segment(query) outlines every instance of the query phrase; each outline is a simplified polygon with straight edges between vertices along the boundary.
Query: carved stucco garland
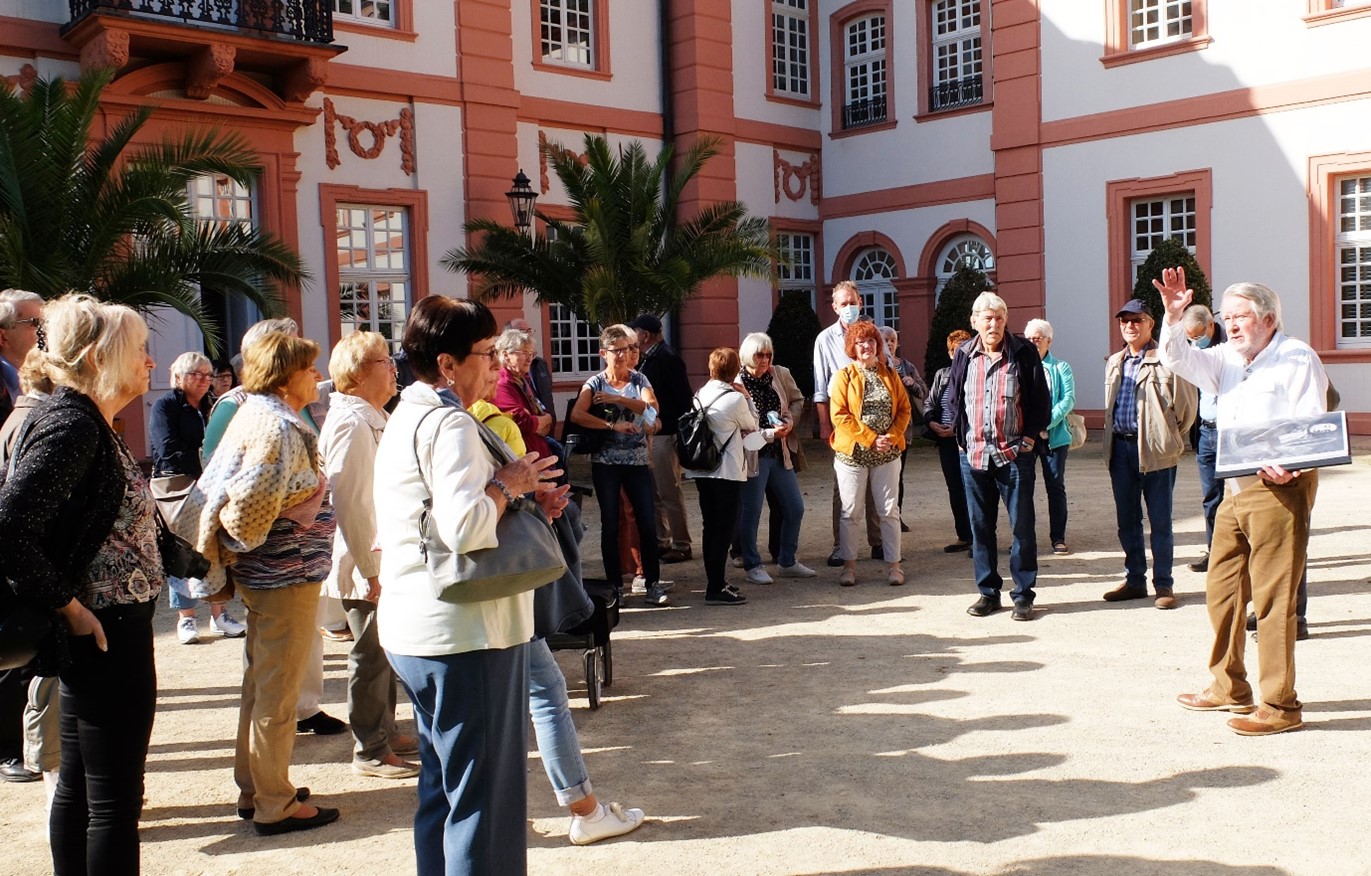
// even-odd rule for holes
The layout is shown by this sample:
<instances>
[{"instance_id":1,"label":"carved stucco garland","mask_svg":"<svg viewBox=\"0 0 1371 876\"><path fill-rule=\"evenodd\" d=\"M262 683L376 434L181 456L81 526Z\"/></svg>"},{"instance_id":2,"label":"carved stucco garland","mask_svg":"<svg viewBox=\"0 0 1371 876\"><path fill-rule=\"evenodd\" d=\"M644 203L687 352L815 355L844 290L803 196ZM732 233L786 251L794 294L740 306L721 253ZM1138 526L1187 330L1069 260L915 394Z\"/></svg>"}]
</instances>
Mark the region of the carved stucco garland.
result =
<instances>
[{"instance_id":1,"label":"carved stucco garland","mask_svg":"<svg viewBox=\"0 0 1371 876\"><path fill-rule=\"evenodd\" d=\"M358 157L369 160L380 156L389 137L399 133L402 168L407 175L412 175L416 167L414 140L414 120L413 111L407 107L400 109L398 118L379 122L360 121L350 116L337 113L334 104L328 97L323 100L326 161L329 168L334 169L341 163L336 142L335 124L340 125L347 133L349 150ZM370 136L370 145L363 146L363 133Z\"/></svg>"},{"instance_id":2,"label":"carved stucco garland","mask_svg":"<svg viewBox=\"0 0 1371 876\"><path fill-rule=\"evenodd\" d=\"M818 204L821 195L821 180L820 159L818 155L812 155L801 164L793 164L780 156L779 151L773 149L773 159L775 202L780 203L782 191L790 201L799 201L808 190L810 203Z\"/></svg>"}]
</instances>

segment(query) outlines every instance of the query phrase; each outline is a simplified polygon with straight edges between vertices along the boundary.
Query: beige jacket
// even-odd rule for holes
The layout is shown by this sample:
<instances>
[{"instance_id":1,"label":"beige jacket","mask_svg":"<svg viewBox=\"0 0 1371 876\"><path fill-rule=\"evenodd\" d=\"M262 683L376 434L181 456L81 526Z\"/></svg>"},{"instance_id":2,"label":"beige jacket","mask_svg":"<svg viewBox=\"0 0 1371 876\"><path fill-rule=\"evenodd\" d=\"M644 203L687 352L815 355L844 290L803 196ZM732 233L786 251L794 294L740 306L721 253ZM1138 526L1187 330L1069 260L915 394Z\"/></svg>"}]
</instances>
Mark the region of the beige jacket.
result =
<instances>
[{"instance_id":1,"label":"beige jacket","mask_svg":"<svg viewBox=\"0 0 1371 876\"><path fill-rule=\"evenodd\" d=\"M1184 451L1186 435L1196 415L1198 404L1198 389L1162 365L1155 348L1145 352L1137 374L1138 439L1139 467L1143 473L1163 470L1177 465ZM1105 462L1108 467L1113 447L1114 408L1122 379L1124 349L1109 358L1106 369Z\"/></svg>"}]
</instances>

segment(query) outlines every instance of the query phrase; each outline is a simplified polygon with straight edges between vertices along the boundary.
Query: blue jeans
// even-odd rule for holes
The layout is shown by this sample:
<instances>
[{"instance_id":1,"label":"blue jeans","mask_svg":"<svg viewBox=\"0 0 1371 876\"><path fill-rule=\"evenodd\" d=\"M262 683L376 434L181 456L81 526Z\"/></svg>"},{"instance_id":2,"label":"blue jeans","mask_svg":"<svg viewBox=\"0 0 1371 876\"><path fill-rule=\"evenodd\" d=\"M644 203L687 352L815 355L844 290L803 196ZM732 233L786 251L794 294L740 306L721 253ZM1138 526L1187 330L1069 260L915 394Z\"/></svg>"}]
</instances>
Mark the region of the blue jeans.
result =
<instances>
[{"instance_id":1,"label":"blue jeans","mask_svg":"<svg viewBox=\"0 0 1371 876\"><path fill-rule=\"evenodd\" d=\"M1145 473L1140 473L1137 442L1115 437L1109 467L1115 505L1119 542L1125 553L1126 585L1131 588L1147 590L1147 561L1143 535L1143 509L1144 503L1151 531L1150 542L1152 557L1154 588L1159 591L1173 589L1173 495L1178 467Z\"/></svg>"},{"instance_id":2,"label":"blue jeans","mask_svg":"<svg viewBox=\"0 0 1371 876\"><path fill-rule=\"evenodd\" d=\"M1011 596L1015 603L1034 604L1037 569L1037 554L1033 494L1035 478L1033 454L1021 454L1010 464L979 471L972 468L965 454L960 453L960 463L972 534L972 556L977 588L983 596L998 599L1003 587L1003 580L998 571L997 519L999 501L1003 501L1008 512L1013 535L1009 567L1014 586Z\"/></svg>"},{"instance_id":3,"label":"blue jeans","mask_svg":"<svg viewBox=\"0 0 1371 876\"><path fill-rule=\"evenodd\" d=\"M757 543L757 538L763 501L769 486L781 502L781 522L778 564L785 567L794 565L804 510L804 504L795 472L786 468L780 458L761 456L759 460L759 474L743 483L741 500L740 537L741 553L746 570L763 565Z\"/></svg>"},{"instance_id":4,"label":"blue jeans","mask_svg":"<svg viewBox=\"0 0 1371 876\"><path fill-rule=\"evenodd\" d=\"M1224 496L1224 481L1215 475L1217 443L1217 430L1200 424L1196 451L1196 458L1203 501L1203 508L1206 526L1206 548L1212 543L1214 525L1218 507Z\"/></svg>"},{"instance_id":5,"label":"blue jeans","mask_svg":"<svg viewBox=\"0 0 1371 876\"><path fill-rule=\"evenodd\" d=\"M1052 449L1044 448L1041 452L1041 465L1048 506L1050 540L1054 545L1065 541L1065 532L1068 511L1065 478L1069 445L1065 445Z\"/></svg>"},{"instance_id":6,"label":"blue jeans","mask_svg":"<svg viewBox=\"0 0 1371 876\"><path fill-rule=\"evenodd\" d=\"M622 587L622 572L620 560L619 529L620 489L626 494L636 520L644 576L648 584L656 584L660 579L659 546L656 522L654 486L650 468L646 465L592 463L592 481L601 513L601 550L606 579L616 588Z\"/></svg>"},{"instance_id":7,"label":"blue jeans","mask_svg":"<svg viewBox=\"0 0 1371 876\"><path fill-rule=\"evenodd\" d=\"M577 732L570 712L565 679L545 640L537 639L528 645L529 665L529 710L532 718L540 756L560 806L568 806L590 795L592 790L582 755Z\"/></svg>"},{"instance_id":8,"label":"blue jeans","mask_svg":"<svg viewBox=\"0 0 1371 876\"><path fill-rule=\"evenodd\" d=\"M527 718L529 702L528 647L521 645L509 647L430 657L387 654L411 700L420 736L420 772L414 830L417 872L424 875L473 876L480 874L521 874L526 872L526 798Z\"/></svg>"}]
</instances>

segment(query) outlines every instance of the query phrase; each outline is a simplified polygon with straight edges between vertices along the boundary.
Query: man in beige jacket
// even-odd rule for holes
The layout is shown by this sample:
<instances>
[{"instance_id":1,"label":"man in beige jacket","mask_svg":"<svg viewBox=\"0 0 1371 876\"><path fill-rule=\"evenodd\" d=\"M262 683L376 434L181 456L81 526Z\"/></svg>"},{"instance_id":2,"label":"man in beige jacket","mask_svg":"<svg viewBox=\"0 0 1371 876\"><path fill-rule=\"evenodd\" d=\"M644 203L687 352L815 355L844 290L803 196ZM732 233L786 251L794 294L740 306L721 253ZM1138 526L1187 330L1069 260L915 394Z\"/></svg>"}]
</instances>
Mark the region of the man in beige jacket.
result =
<instances>
[{"instance_id":1,"label":"man in beige jacket","mask_svg":"<svg viewBox=\"0 0 1371 876\"><path fill-rule=\"evenodd\" d=\"M1184 449L1184 439L1197 411L1197 389L1162 365L1152 336L1154 321L1141 300L1132 298L1115 314L1125 347L1108 359L1106 372L1105 449L1115 503L1119 538L1125 554L1126 580L1103 596L1106 601L1113 602L1144 598L1148 595L1142 512L1145 504L1151 531L1152 573L1156 608L1169 610L1177 605L1173 590L1173 495L1178 463Z\"/></svg>"}]
</instances>

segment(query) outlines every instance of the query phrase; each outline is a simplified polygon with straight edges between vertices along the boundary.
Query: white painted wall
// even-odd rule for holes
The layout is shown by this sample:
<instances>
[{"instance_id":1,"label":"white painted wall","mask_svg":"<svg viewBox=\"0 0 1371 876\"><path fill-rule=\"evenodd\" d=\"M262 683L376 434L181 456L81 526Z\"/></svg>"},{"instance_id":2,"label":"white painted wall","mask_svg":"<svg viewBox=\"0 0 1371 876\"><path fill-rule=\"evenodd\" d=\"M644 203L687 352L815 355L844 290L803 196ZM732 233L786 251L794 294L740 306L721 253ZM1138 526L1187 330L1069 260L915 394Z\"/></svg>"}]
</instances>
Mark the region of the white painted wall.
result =
<instances>
[{"instance_id":1,"label":"white painted wall","mask_svg":"<svg viewBox=\"0 0 1371 876\"><path fill-rule=\"evenodd\" d=\"M876 229L892 239L909 273L917 272L920 255L930 239L937 230L949 222L957 220L969 220L994 230L994 202L987 200L938 205L915 209L829 220L824 226L824 275L830 285L846 277L837 275L836 258L840 250L848 240L860 233Z\"/></svg>"},{"instance_id":2,"label":"white painted wall","mask_svg":"<svg viewBox=\"0 0 1371 876\"><path fill-rule=\"evenodd\" d=\"M734 111L738 118L762 121L816 131L821 125L821 114L828 111L826 107L809 107L768 99L767 90L771 75L770 32L770 0L732 0L732 22L733 26L732 59L734 82ZM810 34L810 68L820 64L819 43L827 41L826 21L820 18L818 32ZM826 77L811 83L816 90L815 98L827 90ZM820 67L820 75L830 68Z\"/></svg>"},{"instance_id":3,"label":"white painted wall","mask_svg":"<svg viewBox=\"0 0 1371 876\"><path fill-rule=\"evenodd\" d=\"M457 66L454 4L417 1L413 3L413 27L418 36L414 42L365 33L335 31L335 44L348 47L346 51L336 59L343 64L440 76L454 77L457 73ZM349 21L346 17L335 16L335 21Z\"/></svg>"},{"instance_id":4,"label":"white painted wall","mask_svg":"<svg viewBox=\"0 0 1371 876\"><path fill-rule=\"evenodd\" d=\"M624 2L613 0L609 4L610 80L546 72L533 68L534 36L538 30L531 5L523 0L512 3L513 51L516 88L524 95L646 112L660 112L661 102L658 57L659 33L656 2Z\"/></svg>"},{"instance_id":5,"label":"white painted wall","mask_svg":"<svg viewBox=\"0 0 1371 876\"><path fill-rule=\"evenodd\" d=\"M5 16L40 21L56 22L64 24L70 20L70 11L66 3L56 2L52 0L0 0L0 16Z\"/></svg>"}]
</instances>

